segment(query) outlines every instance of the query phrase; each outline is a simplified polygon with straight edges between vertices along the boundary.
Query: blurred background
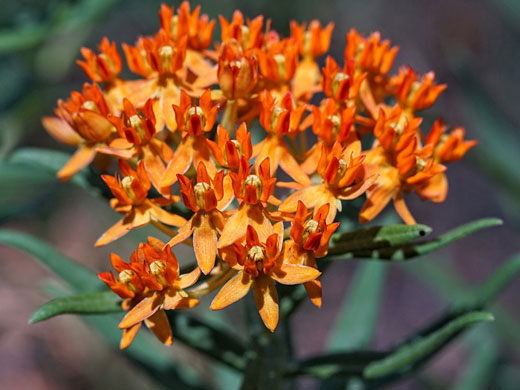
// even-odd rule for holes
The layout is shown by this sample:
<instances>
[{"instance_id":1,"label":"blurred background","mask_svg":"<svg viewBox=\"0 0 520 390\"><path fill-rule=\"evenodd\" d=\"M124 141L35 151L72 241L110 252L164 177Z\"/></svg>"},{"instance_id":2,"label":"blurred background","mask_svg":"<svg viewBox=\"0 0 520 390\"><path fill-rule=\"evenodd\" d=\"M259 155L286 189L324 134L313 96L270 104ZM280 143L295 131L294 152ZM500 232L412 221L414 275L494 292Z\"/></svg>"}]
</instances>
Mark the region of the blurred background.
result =
<instances>
[{"instance_id":1,"label":"blurred background","mask_svg":"<svg viewBox=\"0 0 520 390\"><path fill-rule=\"evenodd\" d=\"M425 203L412 195L409 206L417 220L432 227L435 235L480 217L499 217L505 221L504 226L475 234L427 257L407 264L366 266L356 261L336 262L324 277L324 307L319 311L307 303L297 312L293 325L296 354L302 357L341 346L342 318L348 311L349 290L355 282L364 284L379 305L373 348L385 349L425 325L445 309L456 294L464 294L520 249L519 235L520 229L520 68L520 3L516 0L422 0L318 1L260 0L249 2L225 0L192 2L192 6L202 3L204 13L215 19L220 13L229 19L237 7L247 16L266 15L281 34L289 35L289 20L308 21L317 17L322 23L335 22L331 54L341 61L346 33L352 26L365 35L375 30L401 47L395 65L412 65L418 72L435 71L437 80L449 86L426 116L442 116L448 124L465 126L468 138L480 141L464 160L449 167L450 194L444 204ZM62 149L44 130L39 119L51 114L57 99L67 97L72 89L80 89L87 78L75 63L81 46L96 47L103 35L120 43L133 43L138 36L157 31L160 1L116 0L38 1L0 1L0 160L8 159L13 150L29 146ZM49 298L40 287L53 276L24 253L0 247L0 389L57 389L156 388L153 380L133 368L123 356L107 346L79 317L63 316L33 326L26 325L32 311ZM107 248L93 249L96 238L118 218L106 201L72 185L49 180L14 179L12 171L8 185L0 187L0 225L29 232L51 243L64 254L100 272L109 269L108 254L113 250L126 257L148 232L133 232ZM513 283L490 310L502 319L490 325L481 325L448 347L414 378L392 385L390 389L518 389L520 381L520 283ZM168 350L171 357L202 371L216 388L235 388L239 382L233 374L184 349L180 344ZM302 379L297 388L317 388L315 381ZM240 318L240 309L224 311L222 317Z\"/></svg>"}]
</instances>

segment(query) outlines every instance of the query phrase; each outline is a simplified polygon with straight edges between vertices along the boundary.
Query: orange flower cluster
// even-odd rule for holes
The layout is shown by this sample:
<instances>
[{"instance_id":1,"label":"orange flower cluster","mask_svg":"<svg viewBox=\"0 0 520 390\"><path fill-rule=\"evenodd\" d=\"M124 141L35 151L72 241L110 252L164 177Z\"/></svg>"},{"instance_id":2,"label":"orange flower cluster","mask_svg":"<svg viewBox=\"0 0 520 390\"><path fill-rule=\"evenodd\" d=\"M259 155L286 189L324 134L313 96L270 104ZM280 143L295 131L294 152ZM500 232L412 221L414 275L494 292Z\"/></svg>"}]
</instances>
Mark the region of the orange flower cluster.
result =
<instances>
[{"instance_id":1,"label":"orange flower cluster","mask_svg":"<svg viewBox=\"0 0 520 390\"><path fill-rule=\"evenodd\" d=\"M92 81L66 100L59 100L54 116L42 119L47 132L63 143L77 147L77 151L57 175L65 181L92 162L101 170L110 170L110 157L118 161L119 173L101 175L114 196L109 204L124 217L100 237L95 246L107 245L133 229L151 224L171 237L167 245L151 237L136 250L127 264L113 253L111 262L118 274L102 273L99 277L123 299L128 313L119 326L124 330L121 348L129 345L143 320L166 345L173 341L164 310L194 307L198 298L222 287L210 306L217 311L244 297L251 288L262 320L271 331L278 324L278 301L275 283L304 285L314 305L321 306L321 287L316 259L326 256L330 238L340 223L334 222L336 215L351 199L367 196L359 215L360 222L372 221L392 199L397 212L407 224L416 223L405 203L403 195L413 192L433 202L443 202L448 188L444 164L458 160L477 142L464 140L464 129L457 128L450 132L439 118L425 136L419 112L432 106L446 86L435 82L433 71L421 76L409 67L400 69L396 75L390 75L398 49L375 33L365 37L352 29L347 35L343 59L339 63L331 57L323 58L329 48L333 25L322 26L317 20L307 25L291 22L290 37L281 37L261 15L249 20L236 10L230 21L220 15L221 39L213 44L215 22L185 1L176 10L163 4L160 11L160 29L155 35L140 37L134 45L122 44L128 69L138 76L130 81L121 77L124 62L114 42L104 38L96 51L82 48L83 60L77 62ZM192 271L182 276L171 248L181 244L192 245L197 264ZM277 174L283 171L292 181L278 182Z\"/></svg>"}]
</instances>

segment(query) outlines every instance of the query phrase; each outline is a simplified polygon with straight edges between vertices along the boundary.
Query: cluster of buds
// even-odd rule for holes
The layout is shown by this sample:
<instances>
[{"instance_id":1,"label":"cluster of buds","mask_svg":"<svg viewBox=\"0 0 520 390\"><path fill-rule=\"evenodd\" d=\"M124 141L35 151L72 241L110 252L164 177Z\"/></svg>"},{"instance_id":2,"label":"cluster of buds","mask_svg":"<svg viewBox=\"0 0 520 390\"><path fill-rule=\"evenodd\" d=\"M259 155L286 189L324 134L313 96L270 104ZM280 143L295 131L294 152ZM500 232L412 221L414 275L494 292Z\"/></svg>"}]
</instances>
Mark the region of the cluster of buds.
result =
<instances>
[{"instance_id":1,"label":"cluster of buds","mask_svg":"<svg viewBox=\"0 0 520 390\"><path fill-rule=\"evenodd\" d=\"M421 198L440 203L447 195L446 164L460 159L477 142L464 140L465 130L459 127L449 132L440 118L425 135L418 113L432 106L446 86L435 82L433 71L421 76L408 66L391 75L398 48L374 33L366 37L353 30L347 34L343 60L324 57L329 49L333 25L322 26L316 19L307 25L291 22L290 37L281 37L262 16L248 20L237 10L230 21L220 16L221 40L213 42L214 21L184 1L177 10L164 4L160 10L160 30L154 35L140 37L134 45L122 44L128 69L138 76L130 80L120 77L124 62L115 43L103 38L98 51L82 48L83 60L77 62L92 81L65 101L59 100L54 116L42 119L46 130L60 142L77 147L77 151L57 175L65 181L91 163L106 174L101 175L114 197L109 204L124 217L101 236L95 245L107 245L132 230L150 224L169 236L166 244L152 237L140 244L127 264L114 253L110 259L117 274L103 273L98 276L120 297L127 312L119 327L123 330L122 349L130 344L142 322L148 325L161 341L170 345L173 339L165 311L196 306L199 297L221 288L210 305L213 310L222 309L244 297L252 288L259 313L267 328L274 331L278 322L278 299L275 283L304 285L313 304L320 307L322 299L317 260L327 255L330 238L339 226L335 216L345 207L355 207L350 200L361 197L367 198L359 212L359 223L373 220L393 198L395 209L406 223L416 223L405 202L405 195L415 191ZM197 264L183 276L171 248L182 244L192 246ZM282 170L291 181L277 181ZM325 61L322 70L318 64L321 57Z\"/></svg>"}]
</instances>

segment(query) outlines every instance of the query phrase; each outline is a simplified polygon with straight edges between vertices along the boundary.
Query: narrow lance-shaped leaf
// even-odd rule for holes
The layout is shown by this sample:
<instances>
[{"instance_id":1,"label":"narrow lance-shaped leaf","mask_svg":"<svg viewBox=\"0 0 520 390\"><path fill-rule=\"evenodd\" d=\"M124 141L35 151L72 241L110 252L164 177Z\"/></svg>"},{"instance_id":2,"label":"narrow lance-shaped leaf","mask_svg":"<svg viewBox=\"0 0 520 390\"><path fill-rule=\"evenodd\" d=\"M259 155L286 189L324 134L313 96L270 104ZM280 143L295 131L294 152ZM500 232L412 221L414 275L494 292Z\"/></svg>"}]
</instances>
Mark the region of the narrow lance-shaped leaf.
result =
<instances>
[{"instance_id":1,"label":"narrow lance-shaped leaf","mask_svg":"<svg viewBox=\"0 0 520 390\"><path fill-rule=\"evenodd\" d=\"M352 282L345 295L344 301L328 340L328 349L332 351L360 349L367 347L372 339L377 319L379 308L386 272L386 265L374 262L359 263L359 265Z\"/></svg>"},{"instance_id":2,"label":"narrow lance-shaped leaf","mask_svg":"<svg viewBox=\"0 0 520 390\"><path fill-rule=\"evenodd\" d=\"M42 263L48 267L57 275L67 282L74 291L78 292L93 291L101 288L103 284L92 271L76 263L72 260L60 254L49 245L42 241L28 234L6 229L0 229L0 245L4 245L16 248L39 259Z\"/></svg>"},{"instance_id":3,"label":"narrow lance-shaped leaf","mask_svg":"<svg viewBox=\"0 0 520 390\"><path fill-rule=\"evenodd\" d=\"M98 314L122 311L121 306L121 299L111 291L105 291L103 292L93 292L57 298L50 301L39 307L33 314L29 320L29 323L36 323L61 314Z\"/></svg>"},{"instance_id":4,"label":"narrow lance-shaped leaf","mask_svg":"<svg viewBox=\"0 0 520 390\"><path fill-rule=\"evenodd\" d=\"M362 258L399 261L421 256L436 250L470 234L485 228L501 225L502 220L494 218L487 218L471 222L449 231L434 239L414 244L406 244L373 249L367 248L364 249L344 251L341 246L330 246L328 258L340 257L344 259L347 258Z\"/></svg>"},{"instance_id":5,"label":"narrow lance-shaped leaf","mask_svg":"<svg viewBox=\"0 0 520 390\"><path fill-rule=\"evenodd\" d=\"M441 348L454 336L466 327L475 323L491 321L495 318L489 312L470 312L452 320L439 329L425 336L416 339L398 348L384 358L370 363L363 371L363 376L367 379L374 379L393 374L399 374L412 369L414 365L430 357Z\"/></svg>"}]
</instances>

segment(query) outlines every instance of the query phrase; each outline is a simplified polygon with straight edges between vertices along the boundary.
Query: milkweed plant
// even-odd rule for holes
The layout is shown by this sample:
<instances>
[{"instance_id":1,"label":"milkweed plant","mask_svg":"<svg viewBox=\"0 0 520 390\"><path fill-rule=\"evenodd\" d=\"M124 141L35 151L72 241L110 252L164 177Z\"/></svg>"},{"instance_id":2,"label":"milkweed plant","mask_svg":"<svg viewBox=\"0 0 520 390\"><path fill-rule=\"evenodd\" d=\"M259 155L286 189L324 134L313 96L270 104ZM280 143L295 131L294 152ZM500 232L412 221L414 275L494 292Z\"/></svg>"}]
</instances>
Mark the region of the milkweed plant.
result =
<instances>
[{"instance_id":1,"label":"milkweed plant","mask_svg":"<svg viewBox=\"0 0 520 390\"><path fill-rule=\"evenodd\" d=\"M355 380L364 388L383 386L416 371L468 326L494 318L484 307L506 280L491 277L486 287L462 302L455 302L443 317L387 350L350 349L308 357L294 356L291 344L292 315L299 309L312 310L317 319L327 285L321 278L333 261L394 262L414 259L480 229L500 224L495 218L473 221L429 240L430 227L417 223L405 200L412 193L432 203L444 202L448 193L448 167L474 148L478 141L466 140L464 127L452 127L439 118L427 125L422 113L433 105L446 88L431 71L421 75L408 65L393 71L398 48L375 32L366 36L352 29L347 33L342 57L335 59L328 54L334 24L290 22L290 36L281 36L262 15L250 20L235 10L231 20L219 16L220 39L214 40L216 22L185 1L177 8L161 5L158 32L121 47L104 37L96 50L83 47L78 63L90 81L58 102L53 115L42 118L43 126L54 139L76 149L56 170L58 179L95 186L121 219L101 233L94 246L113 246L105 272L96 274L64 258L44 243L20 233L1 231L0 241L38 256L70 285L69 292L40 307L30 320L36 322L64 313L99 314L93 318L120 316L106 331L119 333L119 348L168 388L207 388L201 377L188 379L180 366L164 372L145 359L142 350L161 358L160 344L138 341L153 334L160 342L174 349L179 342L229 368L242 377L242 388L279 388L299 377L312 377L338 384ZM117 240L132 230L148 226L156 232L138 245L129 258L118 255ZM248 313L245 324L213 322L215 312L239 305ZM391 203L402 223L365 227ZM125 66L134 76L128 80L120 75ZM357 329L371 326L360 322ZM312 305L299 307L307 299ZM319 319L311 327L320 328Z\"/></svg>"}]
</instances>

